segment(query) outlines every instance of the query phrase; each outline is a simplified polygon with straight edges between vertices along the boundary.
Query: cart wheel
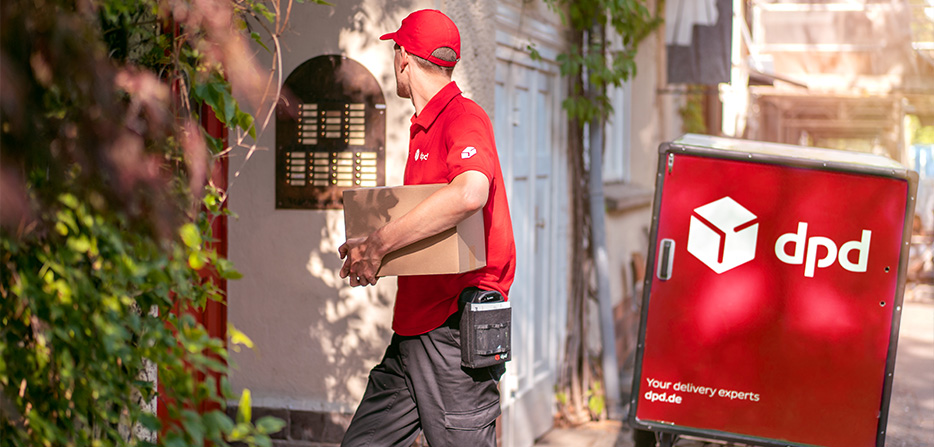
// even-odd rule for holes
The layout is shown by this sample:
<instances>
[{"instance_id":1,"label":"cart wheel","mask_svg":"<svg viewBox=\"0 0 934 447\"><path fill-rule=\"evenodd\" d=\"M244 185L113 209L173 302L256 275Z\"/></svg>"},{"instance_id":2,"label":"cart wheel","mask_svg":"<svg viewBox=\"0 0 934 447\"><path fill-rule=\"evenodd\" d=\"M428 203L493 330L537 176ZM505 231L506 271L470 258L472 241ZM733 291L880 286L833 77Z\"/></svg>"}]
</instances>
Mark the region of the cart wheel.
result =
<instances>
[{"instance_id":1,"label":"cart wheel","mask_svg":"<svg viewBox=\"0 0 934 447\"><path fill-rule=\"evenodd\" d=\"M635 429L633 432L634 447L656 447L656 436L654 432L646 430Z\"/></svg>"}]
</instances>

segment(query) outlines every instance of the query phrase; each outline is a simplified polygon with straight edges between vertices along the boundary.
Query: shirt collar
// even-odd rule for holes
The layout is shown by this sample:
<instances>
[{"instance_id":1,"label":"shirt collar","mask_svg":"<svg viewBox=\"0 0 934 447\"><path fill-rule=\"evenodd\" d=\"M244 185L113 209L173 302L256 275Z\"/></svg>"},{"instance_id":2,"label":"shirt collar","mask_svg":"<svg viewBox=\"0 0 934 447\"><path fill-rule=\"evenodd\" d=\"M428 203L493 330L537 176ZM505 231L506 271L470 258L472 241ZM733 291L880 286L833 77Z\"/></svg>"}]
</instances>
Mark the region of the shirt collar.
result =
<instances>
[{"instance_id":1,"label":"shirt collar","mask_svg":"<svg viewBox=\"0 0 934 447\"><path fill-rule=\"evenodd\" d=\"M427 130L451 101L462 93L454 81L452 81L444 87L430 99L419 115L414 115L411 119L412 125L417 125Z\"/></svg>"}]
</instances>

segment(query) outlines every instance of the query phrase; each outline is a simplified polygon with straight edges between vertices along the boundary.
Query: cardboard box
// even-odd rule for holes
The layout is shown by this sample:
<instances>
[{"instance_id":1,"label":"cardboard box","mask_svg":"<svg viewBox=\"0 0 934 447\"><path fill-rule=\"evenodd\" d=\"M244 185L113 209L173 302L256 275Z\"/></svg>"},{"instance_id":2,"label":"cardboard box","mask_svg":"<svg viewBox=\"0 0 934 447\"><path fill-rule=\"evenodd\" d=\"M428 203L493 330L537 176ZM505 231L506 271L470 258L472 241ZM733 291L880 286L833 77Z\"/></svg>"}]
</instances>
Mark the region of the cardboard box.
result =
<instances>
[{"instance_id":1,"label":"cardboard box","mask_svg":"<svg viewBox=\"0 0 934 447\"><path fill-rule=\"evenodd\" d=\"M484 241L484 225L482 212L477 212L463 221L455 227L392 252L384 257L378 276L394 276L460 273L477 269L486 265L486 251ZM366 236L394 219L401 217L445 184L434 184L348 189L343 192L345 227L347 239Z\"/></svg>"}]
</instances>

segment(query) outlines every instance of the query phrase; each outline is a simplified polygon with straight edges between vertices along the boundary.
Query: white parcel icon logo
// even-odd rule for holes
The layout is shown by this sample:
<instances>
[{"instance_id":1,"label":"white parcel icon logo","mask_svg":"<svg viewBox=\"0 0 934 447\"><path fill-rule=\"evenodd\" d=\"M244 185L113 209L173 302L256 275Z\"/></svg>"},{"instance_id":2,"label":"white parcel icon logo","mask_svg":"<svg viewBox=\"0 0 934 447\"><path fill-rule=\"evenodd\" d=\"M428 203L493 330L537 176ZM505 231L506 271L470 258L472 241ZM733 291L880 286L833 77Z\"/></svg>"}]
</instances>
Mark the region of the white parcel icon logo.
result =
<instances>
[{"instance_id":1,"label":"white parcel icon logo","mask_svg":"<svg viewBox=\"0 0 934 447\"><path fill-rule=\"evenodd\" d=\"M729 197L725 197L695 209L690 221L687 250L699 260L719 274L739 266L754 259L758 232L758 223L754 220L758 217Z\"/></svg>"},{"instance_id":2,"label":"white parcel icon logo","mask_svg":"<svg viewBox=\"0 0 934 447\"><path fill-rule=\"evenodd\" d=\"M477 154L477 149L474 147L467 147L462 151L461 155L462 159L468 159Z\"/></svg>"}]
</instances>

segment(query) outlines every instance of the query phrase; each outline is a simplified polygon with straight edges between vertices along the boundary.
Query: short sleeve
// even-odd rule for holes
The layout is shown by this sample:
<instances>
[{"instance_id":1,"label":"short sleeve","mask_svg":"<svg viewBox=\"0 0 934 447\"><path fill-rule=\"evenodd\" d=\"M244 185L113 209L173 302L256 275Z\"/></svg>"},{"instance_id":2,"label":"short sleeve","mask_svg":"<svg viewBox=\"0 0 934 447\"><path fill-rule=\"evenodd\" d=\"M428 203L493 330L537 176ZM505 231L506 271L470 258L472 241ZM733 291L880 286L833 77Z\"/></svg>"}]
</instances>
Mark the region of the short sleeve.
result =
<instances>
[{"instance_id":1,"label":"short sleeve","mask_svg":"<svg viewBox=\"0 0 934 447\"><path fill-rule=\"evenodd\" d=\"M478 171L486 175L489 180L493 182L497 157L492 128L487 117L469 113L465 113L450 121L446 130L447 137L445 142L447 147L448 180L449 182L462 173L471 170Z\"/></svg>"}]
</instances>

